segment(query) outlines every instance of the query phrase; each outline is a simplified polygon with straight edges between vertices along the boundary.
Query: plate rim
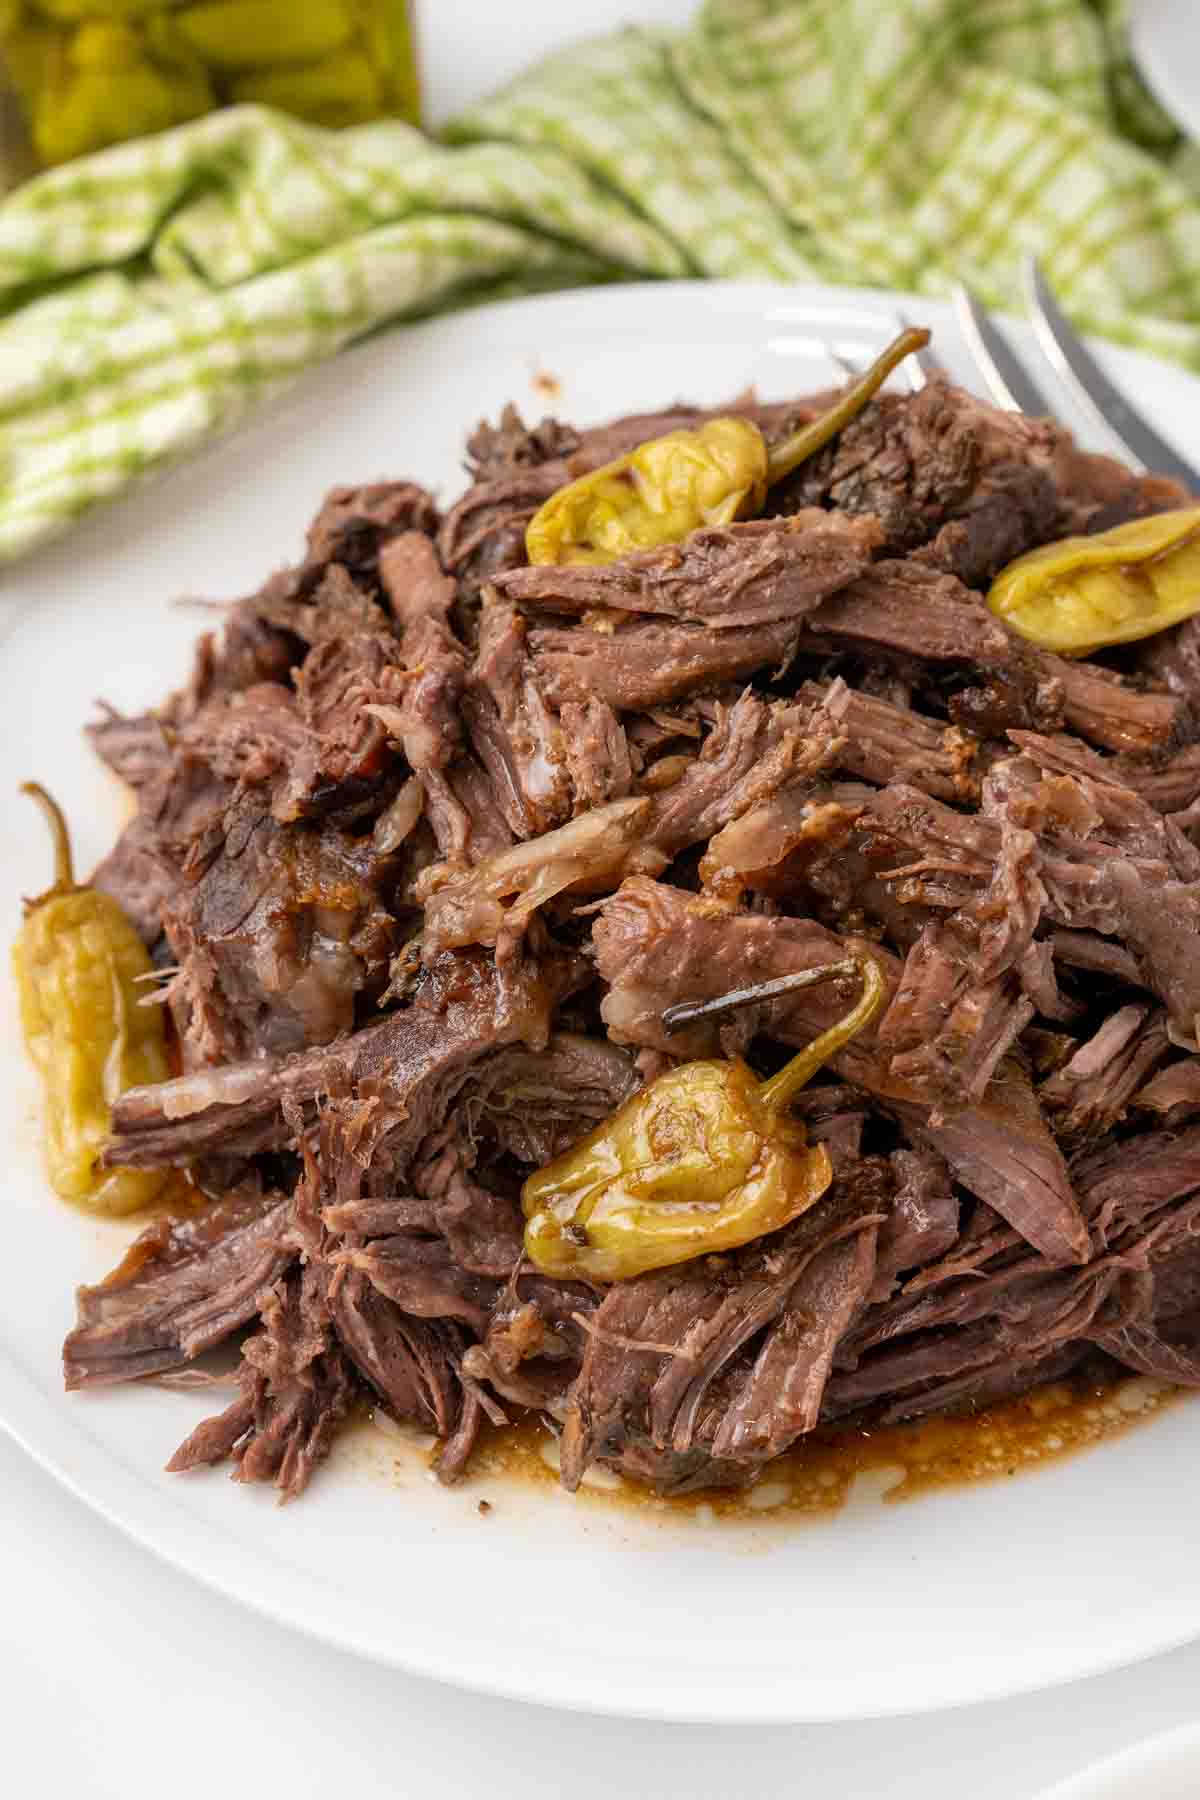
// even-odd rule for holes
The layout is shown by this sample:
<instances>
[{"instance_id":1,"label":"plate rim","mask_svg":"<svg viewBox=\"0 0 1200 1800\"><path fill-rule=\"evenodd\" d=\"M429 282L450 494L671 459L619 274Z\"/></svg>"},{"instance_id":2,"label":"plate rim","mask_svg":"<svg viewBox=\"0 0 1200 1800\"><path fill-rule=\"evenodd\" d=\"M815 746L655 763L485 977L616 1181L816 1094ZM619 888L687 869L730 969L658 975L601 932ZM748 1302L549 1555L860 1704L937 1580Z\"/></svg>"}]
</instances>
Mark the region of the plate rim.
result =
<instances>
[{"instance_id":1,"label":"plate rim","mask_svg":"<svg viewBox=\"0 0 1200 1800\"><path fill-rule=\"evenodd\" d=\"M382 1638L333 1609L316 1617L313 1600L330 1592L323 1579L305 1590L305 1608L280 1599L269 1580L255 1586L256 1560L238 1536L181 1510L164 1513L154 1505L153 1490L106 1446L93 1440L89 1467L103 1469L113 1485L112 1493L72 1471L73 1436L59 1412L40 1438L9 1411L0 1420L0 1429L76 1499L153 1557L248 1611L336 1650L465 1691L554 1710L665 1723L745 1726L832 1724L924 1716L1033 1695L1125 1669L1190 1645L1200 1637L1200 1620L1137 1645L1079 1656L1064 1670L1041 1667L1030 1645L1023 1670L923 1698L905 1692L893 1702L881 1697L866 1706L848 1695L805 1701L797 1691L802 1677L785 1674L758 1690L748 1683L732 1692L738 1703L731 1706L723 1672L688 1669L668 1688L648 1698L640 1676L644 1667L661 1679L661 1663L643 1665L631 1656L605 1666L605 1691L592 1692L593 1674L582 1661L559 1663L554 1672L554 1692L537 1692L531 1671L507 1674L501 1661L484 1658L465 1664L463 1646L412 1649ZM3 1363L41 1426L45 1417L37 1388L6 1353ZM1043 1800L1076 1800L1069 1786L1062 1796L1052 1788ZM201 1554L217 1545L221 1554L207 1562ZM125 1511L117 1503L122 1492L129 1496ZM1103 1454L1103 1444L1080 1455Z\"/></svg>"},{"instance_id":2,"label":"plate rim","mask_svg":"<svg viewBox=\"0 0 1200 1800\"><path fill-rule=\"evenodd\" d=\"M303 1591L303 1604L290 1605L270 1575L256 1583L252 1555L242 1540L181 1508L172 1508L107 1445L85 1433L90 1453L82 1474L75 1466L80 1433L65 1405L48 1414L37 1384L4 1345L5 1380L0 1385L0 1427L74 1496L141 1546L209 1587L273 1620L345 1651L464 1689L568 1710L669 1721L742 1724L830 1722L917 1714L1040 1691L1156 1656L1200 1637L1200 1613L1182 1629L1148 1630L1114 1648L1091 1644L1092 1654L1051 1652L1048 1667L1034 1652L1005 1671L980 1663L973 1678L925 1697L876 1695L867 1705L845 1683L841 1696L805 1690L805 1672L786 1673L772 1684L728 1689L715 1671L689 1669L647 1695L636 1657L630 1657L625 1684L606 1666L602 1693L592 1691L583 1660L559 1662L550 1681L533 1676L528 1649L510 1670L494 1659L464 1665L469 1643L454 1650L384 1641L366 1622L324 1609L324 1584ZM808 320L822 307L846 329L889 326L897 309L926 314L953 333L953 318L946 300L883 289L844 288L826 284L685 281L624 283L509 299L406 327L429 337L486 334L491 323L510 344L512 322L564 316L559 328L563 341L652 335L657 319L614 321L614 300L644 302L648 313L703 296L714 312L756 320L766 337L792 320ZM65 541L86 548L89 537L155 503L155 479L80 523ZM8 571L18 577L18 607L20 571L63 553L63 538L37 549ZM1167 365L1143 353L1107 343L1102 349L1118 363ZM166 471L166 477L215 454L236 434L227 434ZM251 417L249 429L286 411L289 397ZM379 355L379 337L344 352L346 358ZM290 394L303 400L304 380Z\"/></svg>"},{"instance_id":3,"label":"plate rim","mask_svg":"<svg viewBox=\"0 0 1200 1800\"><path fill-rule=\"evenodd\" d=\"M1161 1760L1164 1755L1172 1757L1178 1749L1194 1756L1193 1771L1200 1775L1200 1723L1190 1723L1170 1728L1138 1741L1090 1764L1040 1793L1034 1800L1106 1800L1104 1790L1096 1785L1116 1777L1149 1775L1161 1771Z\"/></svg>"}]
</instances>

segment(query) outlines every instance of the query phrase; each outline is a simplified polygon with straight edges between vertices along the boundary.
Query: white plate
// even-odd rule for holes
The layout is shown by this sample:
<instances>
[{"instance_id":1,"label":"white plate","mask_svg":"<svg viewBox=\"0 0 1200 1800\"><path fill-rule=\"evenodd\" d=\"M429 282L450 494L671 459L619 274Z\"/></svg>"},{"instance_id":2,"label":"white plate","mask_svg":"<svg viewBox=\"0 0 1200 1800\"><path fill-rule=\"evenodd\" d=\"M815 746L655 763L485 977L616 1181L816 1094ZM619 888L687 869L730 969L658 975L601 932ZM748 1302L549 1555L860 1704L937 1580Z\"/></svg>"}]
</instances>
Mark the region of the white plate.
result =
<instances>
[{"instance_id":1,"label":"white plate","mask_svg":"<svg viewBox=\"0 0 1200 1800\"><path fill-rule=\"evenodd\" d=\"M1130 0L1128 24L1132 50L1144 77L1161 104L1191 138L1200 140L1200 21L1194 0Z\"/></svg>"},{"instance_id":2,"label":"white plate","mask_svg":"<svg viewBox=\"0 0 1200 1800\"><path fill-rule=\"evenodd\" d=\"M1194 1494L1200 1490L1200 1412L1182 1405L1123 1441L1033 1477L892 1508L876 1504L790 1531L717 1532L488 1484L492 1515L477 1515L478 1488L447 1494L411 1472L399 1488L344 1459L287 1510L217 1474L167 1478L161 1463L201 1414L204 1398L146 1387L64 1396L57 1361L74 1285L109 1269L128 1230L82 1220L50 1197L38 1164L35 1084L19 1048L9 981L0 981L0 1141L6 1145L4 1310L0 1323L0 1418L28 1449L77 1493L143 1543L231 1595L321 1637L419 1673L552 1704L686 1720L814 1720L909 1712L1038 1688L1158 1652L1200 1634L1200 1576ZM20 611L0 646L0 794L35 773L66 802L85 868L109 846L119 822L116 792L78 734L96 696L137 709L182 676L203 615L171 605L177 595L238 595L298 549L305 524L329 483L405 473L454 493L464 430L511 398L537 414L551 378L564 416L588 421L686 396L716 402L754 383L770 398L827 384L822 335L861 355L890 335L889 301L877 294L685 284L605 289L479 310L376 340L323 369L277 413L86 525L7 579ZM45 885L49 852L33 808L7 799L0 812L0 859L8 873L0 937L17 928L17 896ZM1179 371L1112 350L1105 359L1168 431L1200 418L1200 386ZM938 326L938 351L965 375L968 369L944 310L914 299L905 310Z\"/></svg>"},{"instance_id":3,"label":"white plate","mask_svg":"<svg viewBox=\"0 0 1200 1800\"><path fill-rule=\"evenodd\" d=\"M1200 1729L1191 1726L1159 1735L1088 1768L1080 1774L1046 1791L1039 1800L1195 1800L1200 1793Z\"/></svg>"}]
</instances>

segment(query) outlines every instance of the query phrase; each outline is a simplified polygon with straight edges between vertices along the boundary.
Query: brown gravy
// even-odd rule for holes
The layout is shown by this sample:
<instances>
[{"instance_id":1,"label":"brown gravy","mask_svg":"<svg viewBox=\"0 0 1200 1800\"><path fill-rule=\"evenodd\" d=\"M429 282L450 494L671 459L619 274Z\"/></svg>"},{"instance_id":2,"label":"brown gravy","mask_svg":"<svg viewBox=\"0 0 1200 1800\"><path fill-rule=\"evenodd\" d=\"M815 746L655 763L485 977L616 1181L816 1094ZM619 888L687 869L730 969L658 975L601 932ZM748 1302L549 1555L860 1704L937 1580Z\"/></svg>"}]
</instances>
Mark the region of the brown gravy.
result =
<instances>
[{"instance_id":1,"label":"brown gravy","mask_svg":"<svg viewBox=\"0 0 1200 1800\"><path fill-rule=\"evenodd\" d=\"M709 1523L721 1521L749 1523L834 1513L852 1496L902 1502L933 1489L1013 1477L1121 1434L1182 1397L1185 1391L1111 1367L1094 1369L967 1416L935 1418L868 1430L858 1427L822 1429L766 1468L751 1488L734 1491L709 1491L666 1500L601 1468L589 1471L578 1497L583 1503L648 1508ZM544 1423L532 1418L488 1433L477 1450L471 1466L471 1486L502 1479L548 1486L558 1483L557 1441Z\"/></svg>"}]
</instances>

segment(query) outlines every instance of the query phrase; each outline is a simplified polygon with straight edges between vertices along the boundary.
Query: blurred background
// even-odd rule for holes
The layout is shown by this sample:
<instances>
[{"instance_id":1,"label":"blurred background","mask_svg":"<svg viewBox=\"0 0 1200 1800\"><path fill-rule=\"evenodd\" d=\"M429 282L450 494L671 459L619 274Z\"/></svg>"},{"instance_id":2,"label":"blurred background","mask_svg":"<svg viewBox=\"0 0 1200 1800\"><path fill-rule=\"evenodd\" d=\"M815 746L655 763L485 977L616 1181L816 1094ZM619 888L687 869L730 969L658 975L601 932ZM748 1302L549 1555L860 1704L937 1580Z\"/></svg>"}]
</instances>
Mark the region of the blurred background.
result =
<instances>
[{"instance_id":1,"label":"blurred background","mask_svg":"<svg viewBox=\"0 0 1200 1800\"><path fill-rule=\"evenodd\" d=\"M945 297L964 279L988 306L1023 311L1019 267L1033 253L1077 326L1200 370L1200 25L1194 0L649 0L580 0L569 7L531 0L502 9L471 0L0 0L0 90L4 108L0 264L0 408L9 426L0 483L0 558L21 554L136 478L235 424L309 366L380 326L488 299L615 280L690 278L828 283ZM147 370L176 396L171 409L146 403Z\"/></svg>"},{"instance_id":2,"label":"blurred background","mask_svg":"<svg viewBox=\"0 0 1200 1800\"><path fill-rule=\"evenodd\" d=\"M554 50L621 25L683 27L695 10L695 0L647 0L635 7L604 0L577 0L569 7L528 0L506 9L502 29L488 0L227 0L7 0L0 8L0 100L2 185L11 187L39 167L191 119L216 106L248 101L278 105L315 124L340 127L391 114L436 131L455 114Z\"/></svg>"}]
</instances>

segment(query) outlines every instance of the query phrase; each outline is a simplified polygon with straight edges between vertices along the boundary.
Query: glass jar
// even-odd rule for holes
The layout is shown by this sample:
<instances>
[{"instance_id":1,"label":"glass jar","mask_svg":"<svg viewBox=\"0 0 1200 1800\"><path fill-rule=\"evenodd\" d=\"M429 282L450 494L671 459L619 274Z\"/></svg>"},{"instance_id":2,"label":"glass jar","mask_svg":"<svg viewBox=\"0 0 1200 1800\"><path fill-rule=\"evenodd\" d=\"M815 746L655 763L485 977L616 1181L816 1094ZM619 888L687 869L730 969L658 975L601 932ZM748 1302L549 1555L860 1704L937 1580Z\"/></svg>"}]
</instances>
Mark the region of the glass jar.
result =
<instances>
[{"instance_id":1,"label":"glass jar","mask_svg":"<svg viewBox=\"0 0 1200 1800\"><path fill-rule=\"evenodd\" d=\"M0 104L0 138L10 171L21 173L20 162L44 167L195 118L218 106L250 102L281 108L316 124L337 128L391 115L418 121L418 84L406 0L0 0L0 64L9 93ZM14 118L23 129L24 145L17 145Z\"/></svg>"}]
</instances>

